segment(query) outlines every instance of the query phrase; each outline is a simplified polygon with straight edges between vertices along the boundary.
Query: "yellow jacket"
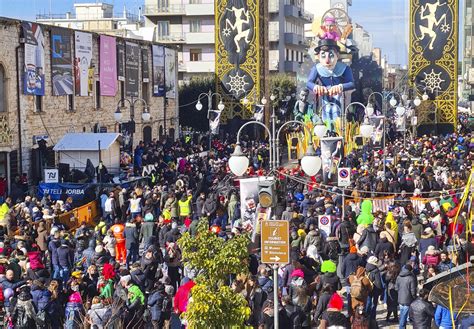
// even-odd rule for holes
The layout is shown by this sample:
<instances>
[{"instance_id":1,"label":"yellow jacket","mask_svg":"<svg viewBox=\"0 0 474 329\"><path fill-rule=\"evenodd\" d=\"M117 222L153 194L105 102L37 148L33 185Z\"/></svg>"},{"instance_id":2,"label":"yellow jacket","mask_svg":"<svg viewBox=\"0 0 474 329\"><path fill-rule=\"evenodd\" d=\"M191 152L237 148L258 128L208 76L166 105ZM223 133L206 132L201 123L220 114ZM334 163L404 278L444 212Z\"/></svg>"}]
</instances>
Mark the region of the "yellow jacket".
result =
<instances>
[{"instance_id":1,"label":"yellow jacket","mask_svg":"<svg viewBox=\"0 0 474 329\"><path fill-rule=\"evenodd\" d=\"M398 225L394 219L393 217L393 213L392 212L388 212L386 218L385 223L391 223L391 231L395 232L394 233L394 239L395 245L397 244L398 236Z\"/></svg>"}]
</instances>

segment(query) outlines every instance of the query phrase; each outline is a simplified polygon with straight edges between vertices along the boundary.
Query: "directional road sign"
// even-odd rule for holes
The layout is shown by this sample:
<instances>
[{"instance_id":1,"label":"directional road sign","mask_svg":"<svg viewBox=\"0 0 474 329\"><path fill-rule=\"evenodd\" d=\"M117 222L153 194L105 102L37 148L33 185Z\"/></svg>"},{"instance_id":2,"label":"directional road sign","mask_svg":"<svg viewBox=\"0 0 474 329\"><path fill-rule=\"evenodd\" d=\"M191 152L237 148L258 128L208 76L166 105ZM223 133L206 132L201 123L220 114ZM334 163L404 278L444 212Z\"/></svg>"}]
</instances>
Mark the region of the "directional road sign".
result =
<instances>
[{"instance_id":1,"label":"directional road sign","mask_svg":"<svg viewBox=\"0 0 474 329\"><path fill-rule=\"evenodd\" d=\"M287 221L279 220L263 220L261 223L261 259L262 263L273 264L288 264L290 260L289 257L289 224Z\"/></svg>"}]
</instances>

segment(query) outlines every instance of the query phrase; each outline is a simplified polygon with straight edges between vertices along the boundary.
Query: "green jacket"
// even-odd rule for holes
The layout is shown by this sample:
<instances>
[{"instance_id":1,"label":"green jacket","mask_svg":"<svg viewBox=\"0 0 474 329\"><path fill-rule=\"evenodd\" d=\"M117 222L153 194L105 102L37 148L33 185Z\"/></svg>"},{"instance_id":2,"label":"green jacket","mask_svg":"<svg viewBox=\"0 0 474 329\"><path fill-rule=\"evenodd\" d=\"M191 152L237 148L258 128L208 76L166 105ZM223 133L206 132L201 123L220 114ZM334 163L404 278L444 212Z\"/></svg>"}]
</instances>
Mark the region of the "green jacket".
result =
<instances>
[{"instance_id":1,"label":"green jacket","mask_svg":"<svg viewBox=\"0 0 474 329\"><path fill-rule=\"evenodd\" d=\"M145 300L145 296L144 295L138 286L132 284L129 288L128 286L128 293L133 295L132 296L130 299L130 302L133 303L138 299L139 299L141 305L144 305Z\"/></svg>"},{"instance_id":2,"label":"green jacket","mask_svg":"<svg viewBox=\"0 0 474 329\"><path fill-rule=\"evenodd\" d=\"M113 280L108 280L107 284L104 286L100 295L100 297L106 299L110 299L113 297L114 291L114 284Z\"/></svg>"}]
</instances>

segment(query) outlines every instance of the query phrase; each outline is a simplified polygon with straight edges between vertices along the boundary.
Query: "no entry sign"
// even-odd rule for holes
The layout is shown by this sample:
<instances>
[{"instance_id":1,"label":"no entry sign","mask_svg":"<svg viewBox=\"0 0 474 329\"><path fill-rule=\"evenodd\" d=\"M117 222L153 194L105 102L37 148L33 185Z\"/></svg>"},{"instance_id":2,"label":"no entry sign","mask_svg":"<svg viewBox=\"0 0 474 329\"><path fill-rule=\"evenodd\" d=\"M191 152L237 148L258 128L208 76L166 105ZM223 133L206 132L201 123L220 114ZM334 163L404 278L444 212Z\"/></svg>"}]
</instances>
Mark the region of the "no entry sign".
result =
<instances>
[{"instance_id":1,"label":"no entry sign","mask_svg":"<svg viewBox=\"0 0 474 329\"><path fill-rule=\"evenodd\" d=\"M344 187L349 186L351 181L350 176L350 168L338 168L338 186L340 187Z\"/></svg>"}]
</instances>

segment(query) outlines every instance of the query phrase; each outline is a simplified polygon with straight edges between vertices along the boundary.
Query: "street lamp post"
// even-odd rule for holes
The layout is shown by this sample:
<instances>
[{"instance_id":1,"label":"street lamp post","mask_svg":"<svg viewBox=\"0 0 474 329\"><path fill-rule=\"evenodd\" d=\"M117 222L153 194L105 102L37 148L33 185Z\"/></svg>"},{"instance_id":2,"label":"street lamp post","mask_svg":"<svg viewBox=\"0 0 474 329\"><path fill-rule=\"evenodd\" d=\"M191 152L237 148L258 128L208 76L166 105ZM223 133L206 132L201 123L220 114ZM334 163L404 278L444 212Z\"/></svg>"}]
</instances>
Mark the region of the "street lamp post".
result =
<instances>
[{"instance_id":1,"label":"street lamp post","mask_svg":"<svg viewBox=\"0 0 474 329\"><path fill-rule=\"evenodd\" d=\"M210 89L208 93L202 93L198 96L198 100L196 104L196 110L201 111L203 107L201 101L200 101L202 97L206 97L208 98L207 119L209 122L210 118L210 113L213 112L220 112L224 110L225 109L225 105L222 101L222 95L218 93L213 93ZM212 99L214 96L219 97L218 111L212 109ZM209 151L211 151L212 145L212 134L211 127L209 127L208 137L209 141Z\"/></svg>"},{"instance_id":2,"label":"street lamp post","mask_svg":"<svg viewBox=\"0 0 474 329\"><path fill-rule=\"evenodd\" d=\"M280 134L285 127L291 124L297 124L306 129L305 125L302 122L294 120L288 121L281 125L277 131L276 122L276 117L274 108L273 107L271 118L271 129L266 125L259 121L251 121L244 124L239 130L237 134L237 143L234 151L229 160L229 166L231 171L238 176L242 176L246 171L249 165L249 159L242 151L240 144L240 135L243 129L249 125L258 125L264 128L269 137L270 145L269 151L270 155L270 168L273 173L278 169L280 163L279 156L279 140ZM316 155L310 138L310 143L304 156L301 161L302 170L308 175L313 176L321 169L321 159ZM278 312L278 264L273 264L274 286L274 328L279 329Z\"/></svg>"},{"instance_id":3,"label":"street lamp post","mask_svg":"<svg viewBox=\"0 0 474 329\"><path fill-rule=\"evenodd\" d=\"M114 113L114 118L118 124L122 122L123 114L121 111L121 103L123 108L123 102L128 102L130 109L130 121L128 122L130 131L130 137L131 153L133 153L133 139L133 135L135 131L135 103L139 102L143 103L144 109L142 115L142 119L144 123L150 121L151 116L149 112L148 104L144 99L140 98L135 98L132 96L130 100L126 98L119 100L116 107L116 111ZM133 154L131 155L133 158Z\"/></svg>"}]
</instances>

